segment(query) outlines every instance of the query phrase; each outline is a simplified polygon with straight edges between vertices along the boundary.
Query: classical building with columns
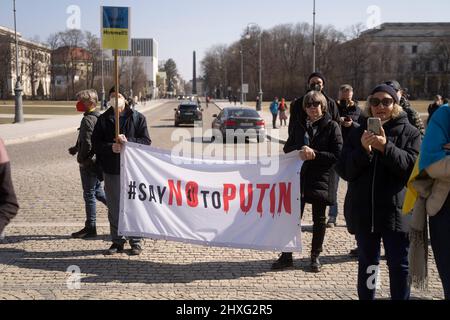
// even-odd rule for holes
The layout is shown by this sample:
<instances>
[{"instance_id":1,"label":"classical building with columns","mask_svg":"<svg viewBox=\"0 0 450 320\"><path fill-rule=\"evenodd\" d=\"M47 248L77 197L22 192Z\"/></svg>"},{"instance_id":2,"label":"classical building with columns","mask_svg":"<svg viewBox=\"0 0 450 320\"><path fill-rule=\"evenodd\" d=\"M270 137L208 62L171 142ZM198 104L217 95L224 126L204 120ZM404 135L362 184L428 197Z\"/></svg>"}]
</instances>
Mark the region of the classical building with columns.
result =
<instances>
[{"instance_id":1,"label":"classical building with columns","mask_svg":"<svg viewBox=\"0 0 450 320\"><path fill-rule=\"evenodd\" d=\"M50 70L51 58L51 52L50 48L42 44L24 39L20 33L17 33L19 49L19 74L22 80L23 94L25 98L47 98L50 96L51 82ZM15 35L14 30L0 26L0 98L5 99L14 97L14 90L16 82L16 54Z\"/></svg>"},{"instance_id":2,"label":"classical building with columns","mask_svg":"<svg viewBox=\"0 0 450 320\"><path fill-rule=\"evenodd\" d=\"M339 80L351 83L359 97L367 96L371 88L381 81L397 79L405 89L406 87L413 98L424 99L431 99L434 95L439 94L446 96L450 96L450 23L385 23L377 27L363 32L356 38L341 45L342 63Z\"/></svg>"}]
</instances>

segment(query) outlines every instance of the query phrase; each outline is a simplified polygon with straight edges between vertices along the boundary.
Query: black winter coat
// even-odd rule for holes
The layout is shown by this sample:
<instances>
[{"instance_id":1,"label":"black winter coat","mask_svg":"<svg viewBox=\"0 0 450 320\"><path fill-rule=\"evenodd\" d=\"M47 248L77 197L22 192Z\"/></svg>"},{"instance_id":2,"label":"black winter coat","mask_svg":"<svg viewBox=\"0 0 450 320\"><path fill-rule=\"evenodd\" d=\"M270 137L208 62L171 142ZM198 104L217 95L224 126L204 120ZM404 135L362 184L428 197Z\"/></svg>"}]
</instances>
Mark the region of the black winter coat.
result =
<instances>
[{"instance_id":1,"label":"black winter coat","mask_svg":"<svg viewBox=\"0 0 450 320\"><path fill-rule=\"evenodd\" d=\"M92 136L93 147L98 161L99 161L104 173L117 175L120 174L120 155L113 153L112 146L115 141L115 111L113 107L110 107L104 114L99 117ZM127 109L126 118L123 125L120 129L120 134L126 135L127 141L145 145L151 145L151 140L148 131L146 120L144 116L135 110Z\"/></svg>"},{"instance_id":2,"label":"black winter coat","mask_svg":"<svg viewBox=\"0 0 450 320\"><path fill-rule=\"evenodd\" d=\"M341 106L339 102L337 100L336 104L338 108L340 117L342 118L349 117L352 119L353 123L351 127L344 127L341 121L341 129L344 142L346 141L349 134L352 130L360 126L359 123L362 111L359 107L358 103L356 100L354 106Z\"/></svg>"},{"instance_id":3,"label":"black winter coat","mask_svg":"<svg viewBox=\"0 0 450 320\"><path fill-rule=\"evenodd\" d=\"M364 121L359 128L352 131L344 146L341 156L336 167L337 172L344 180L348 181L348 189L344 206L344 212L349 232L353 234L357 233L384 232L389 231L404 232L408 231L407 224L402 213L402 208L407 184L420 150L421 138L420 132L410 124L406 115L403 111L399 117L388 122L383 125L388 141L384 155L377 151L368 154L361 144L362 133L368 128Z\"/></svg>"},{"instance_id":4,"label":"black winter coat","mask_svg":"<svg viewBox=\"0 0 450 320\"><path fill-rule=\"evenodd\" d=\"M96 111L92 112L86 112L81 122L79 134L77 142L77 152L78 150L77 160L81 167L85 168L95 173L93 158L94 154L92 146L92 135L96 124L99 117L100 117L100 113Z\"/></svg>"},{"instance_id":5,"label":"black winter coat","mask_svg":"<svg viewBox=\"0 0 450 320\"><path fill-rule=\"evenodd\" d=\"M334 192L337 183L336 176L333 171L333 167L339 157L343 144L341 132L338 124L332 120L329 114L325 113L324 117L318 121L317 131L313 138L310 137L309 146L316 152L316 159L304 162L301 172L301 196L303 201L307 203L322 203L328 205L335 205L337 200ZM284 152L289 153L300 149L307 144L307 139L305 139L306 127L306 121L295 125L284 147Z\"/></svg>"},{"instance_id":6,"label":"black winter coat","mask_svg":"<svg viewBox=\"0 0 450 320\"><path fill-rule=\"evenodd\" d=\"M304 96L295 100L291 103L290 110L290 119L288 129L289 134L294 130L296 123L304 121L300 119L306 119L307 117L306 113L303 108L303 104ZM340 118L338 108L334 100L329 97L324 93L322 92L326 99L328 103L328 112L332 119L339 124L340 122Z\"/></svg>"}]
</instances>

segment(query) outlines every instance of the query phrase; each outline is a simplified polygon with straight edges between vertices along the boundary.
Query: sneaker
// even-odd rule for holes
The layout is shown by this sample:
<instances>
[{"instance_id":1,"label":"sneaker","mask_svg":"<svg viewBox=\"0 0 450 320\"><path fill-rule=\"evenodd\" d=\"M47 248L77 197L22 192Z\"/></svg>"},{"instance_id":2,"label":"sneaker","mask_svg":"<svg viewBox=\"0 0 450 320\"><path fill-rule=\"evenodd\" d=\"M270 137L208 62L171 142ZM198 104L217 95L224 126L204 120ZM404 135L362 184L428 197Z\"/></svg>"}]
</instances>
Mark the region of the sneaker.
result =
<instances>
[{"instance_id":1,"label":"sneaker","mask_svg":"<svg viewBox=\"0 0 450 320\"><path fill-rule=\"evenodd\" d=\"M274 270L280 270L293 267L293 261L292 254L290 253L282 253L279 258L276 262L272 264L271 269Z\"/></svg>"},{"instance_id":2,"label":"sneaker","mask_svg":"<svg viewBox=\"0 0 450 320\"><path fill-rule=\"evenodd\" d=\"M321 271L321 264L318 256L312 256L311 259L310 267L311 271L312 272L316 273L320 273Z\"/></svg>"},{"instance_id":3,"label":"sneaker","mask_svg":"<svg viewBox=\"0 0 450 320\"><path fill-rule=\"evenodd\" d=\"M333 228L337 226L336 222L336 218L334 217L329 217L329 219L327 223L327 228Z\"/></svg>"},{"instance_id":4,"label":"sneaker","mask_svg":"<svg viewBox=\"0 0 450 320\"><path fill-rule=\"evenodd\" d=\"M142 253L142 249L140 245L133 245L132 244L131 249L130 255L134 256L138 256Z\"/></svg>"},{"instance_id":5,"label":"sneaker","mask_svg":"<svg viewBox=\"0 0 450 320\"><path fill-rule=\"evenodd\" d=\"M349 253L350 256L357 258L358 256L358 248L354 248L356 249L352 249Z\"/></svg>"},{"instance_id":6,"label":"sneaker","mask_svg":"<svg viewBox=\"0 0 450 320\"><path fill-rule=\"evenodd\" d=\"M119 244L113 243L111 247L107 250L106 255L112 255L116 254L121 253L124 251L124 246L122 243L121 245Z\"/></svg>"},{"instance_id":7,"label":"sneaker","mask_svg":"<svg viewBox=\"0 0 450 320\"><path fill-rule=\"evenodd\" d=\"M72 238L79 239L85 239L98 237L97 236L96 228L92 228L86 227L81 230L75 233L72 233Z\"/></svg>"}]
</instances>

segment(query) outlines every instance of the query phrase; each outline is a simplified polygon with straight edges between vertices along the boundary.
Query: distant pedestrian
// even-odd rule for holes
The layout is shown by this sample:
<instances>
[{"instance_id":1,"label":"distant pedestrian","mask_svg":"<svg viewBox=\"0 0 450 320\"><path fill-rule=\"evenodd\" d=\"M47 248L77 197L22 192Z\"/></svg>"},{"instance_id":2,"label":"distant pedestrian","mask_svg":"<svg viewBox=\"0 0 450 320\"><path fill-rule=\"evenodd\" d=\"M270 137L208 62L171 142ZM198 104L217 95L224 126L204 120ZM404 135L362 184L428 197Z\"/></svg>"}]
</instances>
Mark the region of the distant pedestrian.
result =
<instances>
[{"instance_id":1,"label":"distant pedestrian","mask_svg":"<svg viewBox=\"0 0 450 320\"><path fill-rule=\"evenodd\" d=\"M272 115L273 119L272 124L273 122L273 129L277 129L276 124L277 119L279 110L279 102L278 97L275 97L270 106L270 111Z\"/></svg>"},{"instance_id":2,"label":"distant pedestrian","mask_svg":"<svg viewBox=\"0 0 450 320\"><path fill-rule=\"evenodd\" d=\"M237 104L237 100L238 102L237 96L233 96L234 105L236 106Z\"/></svg>"},{"instance_id":3,"label":"distant pedestrian","mask_svg":"<svg viewBox=\"0 0 450 320\"><path fill-rule=\"evenodd\" d=\"M366 117L380 118L380 132L369 132L366 121L361 121L361 126L352 131L346 141L336 168L340 176L348 182L348 190L345 201L344 208L348 228L351 233L355 233L358 246L358 295L361 300L375 300L376 285L375 281L379 266L381 241L383 240L389 271L391 298L395 300L408 300L410 296L410 287L408 281L409 266L408 261L409 240L407 222L402 212L402 208L407 184L419 152L421 141L421 136L419 131L409 123L407 116L402 110L399 104L400 100L395 90L390 86L383 84L375 88L369 97L365 113Z\"/></svg>"},{"instance_id":4,"label":"distant pedestrian","mask_svg":"<svg viewBox=\"0 0 450 320\"><path fill-rule=\"evenodd\" d=\"M408 96L405 89L403 89L398 81L394 80L389 80L384 83L390 86L395 90L400 101L400 105L405 113L406 112L410 124L417 128L420 132L423 138L425 132L425 126L421 118L419 113L412 107L408 99Z\"/></svg>"},{"instance_id":5,"label":"distant pedestrian","mask_svg":"<svg viewBox=\"0 0 450 320\"><path fill-rule=\"evenodd\" d=\"M92 139L95 153L103 169L105 182L105 188L112 241L113 243L107 252L110 255L123 252L126 240L118 235L120 199L120 154L126 141L132 142L145 145L150 145L151 141L149 135L145 116L137 111L130 108L125 97L121 94L122 90L118 93L114 87L110 91L111 106L115 106L115 98L117 93L119 100L118 108L120 113L119 125L120 129L120 133L117 142L115 132L115 108L111 107L103 114L99 118L95 127ZM131 255L140 255L142 251L141 238L130 238L129 242L131 246Z\"/></svg>"},{"instance_id":6,"label":"distant pedestrian","mask_svg":"<svg viewBox=\"0 0 450 320\"><path fill-rule=\"evenodd\" d=\"M97 237L96 222L96 202L97 200L106 205L106 198L101 181L103 180L101 171L94 155L91 138L100 113L96 109L98 101L97 91L93 90L86 90L77 93L77 110L84 113L80 126L78 138L75 146L69 149L69 153L74 156L77 155L77 160L79 167L85 205L85 212L86 216L85 227L81 230L72 234L73 238L85 239Z\"/></svg>"},{"instance_id":7,"label":"distant pedestrian","mask_svg":"<svg viewBox=\"0 0 450 320\"><path fill-rule=\"evenodd\" d=\"M0 139L0 206L0 238L4 237L4 232L5 228L10 222L18 213L19 207L12 181L10 161L6 148L2 139Z\"/></svg>"},{"instance_id":8,"label":"distant pedestrian","mask_svg":"<svg viewBox=\"0 0 450 320\"><path fill-rule=\"evenodd\" d=\"M427 123L430 123L432 115L433 115L435 111L436 111L444 104L443 97L440 95L436 95L433 103L429 105L428 110L428 118Z\"/></svg>"},{"instance_id":9,"label":"distant pedestrian","mask_svg":"<svg viewBox=\"0 0 450 320\"><path fill-rule=\"evenodd\" d=\"M280 128L281 127L282 127L284 122L284 126L287 126L287 114L286 116L287 108L288 108L286 102L284 98L282 98L280 103L279 106Z\"/></svg>"}]
</instances>

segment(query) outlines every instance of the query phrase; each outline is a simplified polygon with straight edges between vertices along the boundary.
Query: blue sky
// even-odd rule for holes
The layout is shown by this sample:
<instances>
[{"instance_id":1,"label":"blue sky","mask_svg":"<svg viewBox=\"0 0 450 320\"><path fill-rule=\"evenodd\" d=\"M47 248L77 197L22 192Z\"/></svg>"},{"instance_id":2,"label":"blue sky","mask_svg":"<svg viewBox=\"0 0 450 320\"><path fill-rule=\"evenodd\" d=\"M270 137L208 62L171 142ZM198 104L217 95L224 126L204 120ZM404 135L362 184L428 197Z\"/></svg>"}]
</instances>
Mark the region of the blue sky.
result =
<instances>
[{"instance_id":1,"label":"blue sky","mask_svg":"<svg viewBox=\"0 0 450 320\"><path fill-rule=\"evenodd\" d=\"M155 38L159 43L159 59L174 58L181 74L187 80L191 78L192 70L192 51L196 49L200 61L205 50L215 44L228 44L238 39L244 28L251 22L259 24L262 28L266 29L282 23L312 22L312 0L163 0L113 0L107 1L85 0L17 0L18 30L27 38L38 36L43 41L52 33L64 30L69 16L66 12L69 5L78 5L81 10L81 29L99 34L100 22L100 5L132 6L132 37L142 37ZM446 0L411 1L403 0L342 0L338 1L324 0L317 0L317 23L333 25L341 30L356 23L366 23L370 17L366 10L373 5L379 6L381 22L450 22L450 1ZM13 28L12 0L0 0L0 25Z\"/></svg>"}]
</instances>

